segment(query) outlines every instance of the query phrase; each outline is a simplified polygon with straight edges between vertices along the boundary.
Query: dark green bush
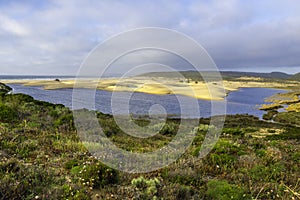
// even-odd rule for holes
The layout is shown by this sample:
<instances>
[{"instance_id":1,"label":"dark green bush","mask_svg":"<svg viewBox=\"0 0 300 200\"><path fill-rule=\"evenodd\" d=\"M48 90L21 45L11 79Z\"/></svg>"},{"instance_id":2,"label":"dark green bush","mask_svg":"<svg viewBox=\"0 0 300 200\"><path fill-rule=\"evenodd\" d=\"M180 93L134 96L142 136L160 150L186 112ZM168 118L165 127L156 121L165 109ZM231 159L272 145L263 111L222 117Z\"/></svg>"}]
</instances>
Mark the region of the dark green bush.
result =
<instances>
[{"instance_id":1,"label":"dark green bush","mask_svg":"<svg viewBox=\"0 0 300 200\"><path fill-rule=\"evenodd\" d=\"M206 195L207 199L218 200L232 200L250 199L250 198L246 193L244 188L231 184L230 185L227 181L219 180L210 180L207 184L208 189L207 190Z\"/></svg>"},{"instance_id":2,"label":"dark green bush","mask_svg":"<svg viewBox=\"0 0 300 200\"><path fill-rule=\"evenodd\" d=\"M13 90L12 89L12 88L2 83L0 83L0 93L6 94L7 93Z\"/></svg>"},{"instance_id":3,"label":"dark green bush","mask_svg":"<svg viewBox=\"0 0 300 200\"><path fill-rule=\"evenodd\" d=\"M193 191L191 188L192 187L181 185L178 189L176 193L176 198L179 200L189 200L191 199L194 192Z\"/></svg>"},{"instance_id":4,"label":"dark green bush","mask_svg":"<svg viewBox=\"0 0 300 200\"><path fill-rule=\"evenodd\" d=\"M245 134L243 130L238 128L224 128L223 131L223 133L231 135L240 136L244 136Z\"/></svg>"},{"instance_id":5,"label":"dark green bush","mask_svg":"<svg viewBox=\"0 0 300 200\"><path fill-rule=\"evenodd\" d=\"M18 113L13 109L8 106L5 105L0 103L0 122L9 123L14 122L18 120Z\"/></svg>"},{"instance_id":6,"label":"dark green bush","mask_svg":"<svg viewBox=\"0 0 300 200\"><path fill-rule=\"evenodd\" d=\"M293 139L300 140L299 128L297 127L288 127L283 133L276 135L271 135L267 136L268 139L277 140L288 140Z\"/></svg>"},{"instance_id":7,"label":"dark green bush","mask_svg":"<svg viewBox=\"0 0 300 200\"><path fill-rule=\"evenodd\" d=\"M35 104L43 107L55 107L55 104L54 104L47 102L43 101L35 100Z\"/></svg>"},{"instance_id":8,"label":"dark green bush","mask_svg":"<svg viewBox=\"0 0 300 200\"><path fill-rule=\"evenodd\" d=\"M300 165L300 152L294 152L291 157L293 161L298 162Z\"/></svg>"},{"instance_id":9,"label":"dark green bush","mask_svg":"<svg viewBox=\"0 0 300 200\"><path fill-rule=\"evenodd\" d=\"M166 123L163 127L159 132L160 134L165 135L175 135L177 132L178 128L178 124L172 123Z\"/></svg>"},{"instance_id":10,"label":"dark green bush","mask_svg":"<svg viewBox=\"0 0 300 200\"><path fill-rule=\"evenodd\" d=\"M109 137L115 135L122 132L121 131L121 130L112 117L112 116L100 113L99 111L97 114L97 116L99 120L100 125L104 133Z\"/></svg>"},{"instance_id":11,"label":"dark green bush","mask_svg":"<svg viewBox=\"0 0 300 200\"><path fill-rule=\"evenodd\" d=\"M23 102L21 103L29 102L33 102L35 101L34 98L28 95L19 93L17 94L13 94L7 95L5 96L5 100L9 102L16 102L20 103Z\"/></svg>"},{"instance_id":12,"label":"dark green bush","mask_svg":"<svg viewBox=\"0 0 300 200\"><path fill-rule=\"evenodd\" d=\"M69 131L74 130L74 124L73 117L72 113L62 113L54 122L54 127L59 129L61 131Z\"/></svg>"},{"instance_id":13,"label":"dark green bush","mask_svg":"<svg viewBox=\"0 0 300 200\"><path fill-rule=\"evenodd\" d=\"M282 179L284 175L285 167L283 164L279 163L275 163L267 166L263 165L257 165L253 167L250 171L251 176L254 181L274 182L280 182Z\"/></svg>"},{"instance_id":14,"label":"dark green bush","mask_svg":"<svg viewBox=\"0 0 300 200\"><path fill-rule=\"evenodd\" d=\"M72 169L74 167L79 165L79 164L78 160L72 159L70 160L68 160L65 164L65 168L68 169Z\"/></svg>"},{"instance_id":15,"label":"dark green bush","mask_svg":"<svg viewBox=\"0 0 300 200\"><path fill-rule=\"evenodd\" d=\"M263 114L263 119L266 120L272 120L274 116L275 115L279 112L276 110L268 110L267 113Z\"/></svg>"},{"instance_id":16,"label":"dark green bush","mask_svg":"<svg viewBox=\"0 0 300 200\"><path fill-rule=\"evenodd\" d=\"M209 159L210 157L211 163L214 165L212 166L220 165L218 166L223 166L225 168L229 168L233 167L234 162L235 164L236 158L234 156L226 154L210 154Z\"/></svg>"},{"instance_id":17,"label":"dark green bush","mask_svg":"<svg viewBox=\"0 0 300 200\"><path fill-rule=\"evenodd\" d=\"M278 113L274 118L274 122L275 121L282 123L298 125L300 125L300 112L282 112Z\"/></svg>"}]
</instances>

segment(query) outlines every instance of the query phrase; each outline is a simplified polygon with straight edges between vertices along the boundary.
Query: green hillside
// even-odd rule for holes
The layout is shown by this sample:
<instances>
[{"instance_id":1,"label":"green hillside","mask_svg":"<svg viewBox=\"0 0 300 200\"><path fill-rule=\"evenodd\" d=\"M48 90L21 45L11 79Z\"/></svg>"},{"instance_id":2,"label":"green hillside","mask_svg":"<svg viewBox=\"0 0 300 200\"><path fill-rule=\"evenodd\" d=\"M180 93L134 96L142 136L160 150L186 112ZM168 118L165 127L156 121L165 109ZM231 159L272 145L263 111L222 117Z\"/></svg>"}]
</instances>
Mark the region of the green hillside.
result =
<instances>
[{"instance_id":1,"label":"green hillside","mask_svg":"<svg viewBox=\"0 0 300 200\"><path fill-rule=\"evenodd\" d=\"M247 72L227 71L216 72L214 71L204 71L200 73L195 71L181 71L177 72L154 72L146 73L139 76L159 77L167 77L169 78L180 77L179 73L186 78L199 81L203 80L202 76L205 76L205 79L209 80L213 80L219 77L219 74L221 74L222 78L226 80L227 79L237 78L244 77L257 77L269 79L288 79L292 76L290 75L285 73L279 72L263 73L251 72Z\"/></svg>"},{"instance_id":2,"label":"green hillside","mask_svg":"<svg viewBox=\"0 0 300 200\"><path fill-rule=\"evenodd\" d=\"M290 79L293 80L299 80L300 82L300 72L298 73L297 73L291 76Z\"/></svg>"},{"instance_id":3,"label":"green hillside","mask_svg":"<svg viewBox=\"0 0 300 200\"><path fill-rule=\"evenodd\" d=\"M88 199L166 199L171 200L208 199L298 199L300 190L300 151L300 128L292 125L262 121L256 117L248 115L228 115L221 135L217 143L206 157L199 159L198 155L208 130L214 131L216 127L209 125L210 119L201 119L199 125L193 129L195 133L195 138L185 153L173 164L149 173L137 174L126 173L108 167L92 156L77 136L76 129L74 125L72 112L64 106L35 100L29 96L21 94L8 94L3 91L0 95L0 199L71 199L75 200ZM155 136L148 138L133 137L123 132L117 125L112 116L92 111L83 111L90 112L96 115L106 136L118 147L130 152L145 153L157 150L168 144L176 135L181 119L168 119L161 129L157 129L157 123L151 127L158 132ZM135 118L136 124L143 126L149 123L147 118ZM295 120L299 119L297 113L293 113ZM114 154L110 159L117 159ZM287 117L291 120L292 115Z\"/></svg>"}]
</instances>

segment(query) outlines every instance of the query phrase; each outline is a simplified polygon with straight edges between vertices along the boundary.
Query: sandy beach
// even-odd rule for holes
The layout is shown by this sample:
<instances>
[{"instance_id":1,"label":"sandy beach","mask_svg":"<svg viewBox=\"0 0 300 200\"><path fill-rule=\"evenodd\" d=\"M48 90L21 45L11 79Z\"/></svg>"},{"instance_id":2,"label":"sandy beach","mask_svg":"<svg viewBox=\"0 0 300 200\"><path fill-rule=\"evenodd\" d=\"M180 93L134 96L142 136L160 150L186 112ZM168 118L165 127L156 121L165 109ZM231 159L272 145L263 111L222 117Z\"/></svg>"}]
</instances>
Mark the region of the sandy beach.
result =
<instances>
[{"instance_id":1,"label":"sandy beach","mask_svg":"<svg viewBox=\"0 0 300 200\"><path fill-rule=\"evenodd\" d=\"M200 99L213 100L223 100L229 92L237 90L240 88L260 87L258 88L276 88L299 87L299 82L289 82L285 83L271 82L265 82L260 80L252 79L248 77L245 80L241 78L230 81L227 80L215 82L200 82L181 80L179 78L151 77L144 77L140 76L138 77L134 77L119 79L115 78L95 79L69 79L56 81L54 80L0 80L0 82L7 84L22 84L25 86L41 86L46 90L50 90L68 88L82 88L95 89L110 91L142 92L145 93L161 95L170 94L178 94Z\"/></svg>"}]
</instances>

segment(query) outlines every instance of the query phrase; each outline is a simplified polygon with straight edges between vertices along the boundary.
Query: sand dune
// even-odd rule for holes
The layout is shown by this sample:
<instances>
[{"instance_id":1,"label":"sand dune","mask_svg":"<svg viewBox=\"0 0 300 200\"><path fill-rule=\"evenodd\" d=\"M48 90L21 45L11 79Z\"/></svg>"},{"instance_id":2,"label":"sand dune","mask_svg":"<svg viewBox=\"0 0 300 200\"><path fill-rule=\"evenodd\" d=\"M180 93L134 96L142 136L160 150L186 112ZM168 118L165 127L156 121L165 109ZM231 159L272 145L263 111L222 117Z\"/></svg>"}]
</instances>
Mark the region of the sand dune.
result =
<instances>
[{"instance_id":1,"label":"sand dune","mask_svg":"<svg viewBox=\"0 0 300 200\"><path fill-rule=\"evenodd\" d=\"M83 88L104 90L111 91L117 91L138 92L161 95L170 94L178 94L200 99L215 100L222 100L231 91L235 91L242 87L254 87L277 88L299 85L299 83L291 83L287 84L274 82L264 82L255 80L247 79L247 81L242 80L211 82L206 83L204 82L187 82L183 80L168 78L157 77L153 78L145 77L132 77L123 79L111 78L101 79L99 80L95 79L59 80L61 81L47 80L2 80L1 82L9 84L22 84L25 86L40 86L47 90L67 88Z\"/></svg>"}]
</instances>

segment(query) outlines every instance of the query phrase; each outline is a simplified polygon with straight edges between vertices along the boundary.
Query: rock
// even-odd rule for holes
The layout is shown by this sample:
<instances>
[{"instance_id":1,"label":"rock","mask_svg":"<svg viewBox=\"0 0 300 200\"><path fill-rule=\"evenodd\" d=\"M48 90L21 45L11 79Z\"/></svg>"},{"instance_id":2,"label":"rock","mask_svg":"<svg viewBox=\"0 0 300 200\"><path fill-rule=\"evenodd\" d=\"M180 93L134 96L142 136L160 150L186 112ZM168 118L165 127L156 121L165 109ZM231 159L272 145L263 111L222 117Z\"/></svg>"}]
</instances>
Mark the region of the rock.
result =
<instances>
[{"instance_id":1,"label":"rock","mask_svg":"<svg viewBox=\"0 0 300 200\"><path fill-rule=\"evenodd\" d=\"M11 90L12 92L12 88L2 83L0 83L0 93L5 93L6 94L10 92Z\"/></svg>"}]
</instances>

